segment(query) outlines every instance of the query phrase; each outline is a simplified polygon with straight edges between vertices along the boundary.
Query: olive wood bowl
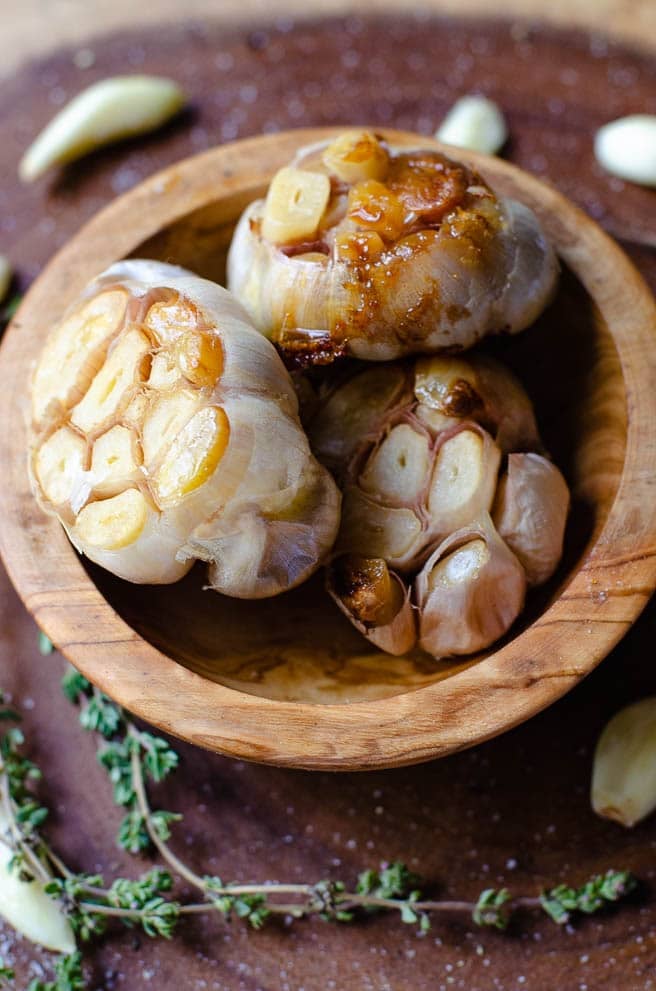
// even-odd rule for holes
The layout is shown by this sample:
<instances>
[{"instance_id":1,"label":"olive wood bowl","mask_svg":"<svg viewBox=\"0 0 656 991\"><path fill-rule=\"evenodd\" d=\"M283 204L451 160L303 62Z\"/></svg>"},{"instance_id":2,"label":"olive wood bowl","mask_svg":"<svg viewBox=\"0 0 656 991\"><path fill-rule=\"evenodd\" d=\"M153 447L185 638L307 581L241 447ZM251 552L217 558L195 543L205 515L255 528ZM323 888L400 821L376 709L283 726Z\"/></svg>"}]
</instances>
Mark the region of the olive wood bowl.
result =
<instances>
[{"instance_id":1,"label":"olive wood bowl","mask_svg":"<svg viewBox=\"0 0 656 991\"><path fill-rule=\"evenodd\" d=\"M26 412L30 369L52 324L91 278L117 259L133 255L175 262L221 282L233 227L244 206L262 194L275 170L289 161L299 147L338 133L336 128L291 131L227 144L173 165L116 200L95 217L53 258L27 295L0 348L0 462L4 467L0 496L0 552L19 594L46 634L94 684L138 716L183 739L221 753L272 764L321 769L369 769L421 762L476 744L522 722L564 694L601 661L639 615L656 584L656 306L647 287L620 249L585 215L554 190L502 160L451 149L450 153L475 165L498 191L520 198L538 213L564 264L559 293L548 311L526 333L486 345L519 373L533 399L546 445L571 484L573 503L561 566L549 585L530 596L524 615L494 650L456 662L436 662L419 652L400 659L381 654L362 639L324 594L320 575L296 590L267 601L237 601L203 590L204 572L200 566L173 586L133 586L80 559L56 521L42 514L31 495L26 468ZM441 147L429 138L387 130L393 143Z\"/></svg>"}]
</instances>

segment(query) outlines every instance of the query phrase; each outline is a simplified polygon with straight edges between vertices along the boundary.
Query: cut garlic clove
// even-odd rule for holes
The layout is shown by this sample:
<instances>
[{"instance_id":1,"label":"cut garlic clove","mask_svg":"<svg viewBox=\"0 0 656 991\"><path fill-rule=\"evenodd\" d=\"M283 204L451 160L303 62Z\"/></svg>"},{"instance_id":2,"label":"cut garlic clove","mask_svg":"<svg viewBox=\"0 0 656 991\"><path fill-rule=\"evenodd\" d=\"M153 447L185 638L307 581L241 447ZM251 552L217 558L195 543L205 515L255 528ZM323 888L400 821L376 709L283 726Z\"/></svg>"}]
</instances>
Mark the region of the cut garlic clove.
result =
<instances>
[{"instance_id":1,"label":"cut garlic clove","mask_svg":"<svg viewBox=\"0 0 656 991\"><path fill-rule=\"evenodd\" d=\"M591 789L591 801L593 809L599 816L615 821L626 827L634 826L656 809L656 697L652 696L621 709L607 724L599 737L594 756Z\"/></svg>"},{"instance_id":2,"label":"cut garlic clove","mask_svg":"<svg viewBox=\"0 0 656 991\"><path fill-rule=\"evenodd\" d=\"M6 815L0 810L0 916L19 933L32 942L54 952L65 954L73 953L76 948L75 936L67 917L59 904L45 893L43 883L35 880L27 882L20 880L17 872L9 868L14 855L13 850L2 838L9 827Z\"/></svg>"},{"instance_id":3,"label":"cut garlic clove","mask_svg":"<svg viewBox=\"0 0 656 991\"><path fill-rule=\"evenodd\" d=\"M188 389L180 389L170 394L154 397L143 420L142 439L144 462L148 471L152 471L158 458L172 439L183 429L185 425L200 408L201 402L197 394Z\"/></svg>"},{"instance_id":4,"label":"cut garlic clove","mask_svg":"<svg viewBox=\"0 0 656 991\"><path fill-rule=\"evenodd\" d=\"M95 496L103 498L118 494L124 489L143 479L137 453L137 441L132 431L121 425L116 425L96 440L93 447L91 458L90 480Z\"/></svg>"},{"instance_id":5,"label":"cut garlic clove","mask_svg":"<svg viewBox=\"0 0 656 991\"><path fill-rule=\"evenodd\" d=\"M476 95L467 95L457 100L435 132L436 139L447 144L495 156L505 143L508 137L508 131L505 119L498 105L485 97Z\"/></svg>"},{"instance_id":6,"label":"cut garlic clove","mask_svg":"<svg viewBox=\"0 0 656 991\"><path fill-rule=\"evenodd\" d=\"M437 411L452 420L475 417L476 412L482 410L483 402L478 390L477 376L474 367L467 361L448 357L432 356L418 359L416 363L414 390L416 398L424 405Z\"/></svg>"},{"instance_id":7,"label":"cut garlic clove","mask_svg":"<svg viewBox=\"0 0 656 991\"><path fill-rule=\"evenodd\" d=\"M359 485L367 493L381 498L393 504L403 504L410 505L418 502L427 483L430 462L429 441L426 435L419 432L407 423L402 423L392 428L369 458L359 478Z\"/></svg>"},{"instance_id":8,"label":"cut garlic clove","mask_svg":"<svg viewBox=\"0 0 656 991\"><path fill-rule=\"evenodd\" d=\"M175 342L184 334L194 332L198 324L199 317L197 309L185 299L176 298L156 302L149 308L143 321L145 329L152 334L157 342L163 346L169 345Z\"/></svg>"},{"instance_id":9,"label":"cut garlic clove","mask_svg":"<svg viewBox=\"0 0 656 991\"><path fill-rule=\"evenodd\" d=\"M87 452L87 444L81 436L67 427L62 427L50 436L39 449L35 461L36 476L47 499L55 505L73 504L77 502L76 495L85 484L84 475Z\"/></svg>"},{"instance_id":10,"label":"cut garlic clove","mask_svg":"<svg viewBox=\"0 0 656 991\"><path fill-rule=\"evenodd\" d=\"M353 183L369 179L384 180L388 171L389 157L385 149L374 135L367 131L353 131L344 133L330 143L323 153L322 158L327 170L344 182Z\"/></svg>"},{"instance_id":11,"label":"cut garlic clove","mask_svg":"<svg viewBox=\"0 0 656 991\"><path fill-rule=\"evenodd\" d=\"M145 527L149 513L148 505L143 495L137 489L128 489L113 497L88 504L78 514L75 529L77 539L89 547L107 551L115 551L126 547L136 541Z\"/></svg>"},{"instance_id":12,"label":"cut garlic clove","mask_svg":"<svg viewBox=\"0 0 656 991\"><path fill-rule=\"evenodd\" d=\"M171 504L176 505L186 496L201 486L214 474L229 442L230 430L227 416L221 407L206 407L195 414L177 434L167 450L162 463L152 479L152 488L160 508Z\"/></svg>"},{"instance_id":13,"label":"cut garlic clove","mask_svg":"<svg viewBox=\"0 0 656 991\"><path fill-rule=\"evenodd\" d=\"M594 143L595 156L600 165L608 172L625 180L649 187L656 187L656 115L636 114L616 120L605 125L596 132Z\"/></svg>"},{"instance_id":14,"label":"cut garlic clove","mask_svg":"<svg viewBox=\"0 0 656 991\"><path fill-rule=\"evenodd\" d=\"M129 137L143 134L158 128L178 112L186 102L184 92L176 82L161 77L133 75L116 77L97 82L79 94L59 112L34 141L20 162L19 175L23 182L32 182L53 166L69 163L102 146Z\"/></svg>"},{"instance_id":15,"label":"cut garlic clove","mask_svg":"<svg viewBox=\"0 0 656 991\"><path fill-rule=\"evenodd\" d=\"M7 295L12 281L13 275L12 269L8 259L5 255L0 255L0 303L3 302Z\"/></svg>"},{"instance_id":16,"label":"cut garlic clove","mask_svg":"<svg viewBox=\"0 0 656 991\"><path fill-rule=\"evenodd\" d=\"M327 397L310 423L309 433L313 449L322 462L339 472L343 470L354 452L364 439L374 432L385 414L401 397L405 383L405 374L399 366L388 365L370 368L352 378Z\"/></svg>"},{"instance_id":17,"label":"cut garlic clove","mask_svg":"<svg viewBox=\"0 0 656 991\"><path fill-rule=\"evenodd\" d=\"M77 309L63 321L49 338L35 370L32 386L32 407L34 419L41 423L50 408L73 404L85 393L93 377L103 363L108 346L124 319L127 303L127 294L119 289L100 293Z\"/></svg>"},{"instance_id":18,"label":"cut garlic clove","mask_svg":"<svg viewBox=\"0 0 656 991\"><path fill-rule=\"evenodd\" d=\"M496 497L493 517L497 530L524 567L529 586L539 585L547 581L556 569L562 555L564 535L569 507L569 490L561 473L549 460L535 453L509 455L507 473L501 480Z\"/></svg>"},{"instance_id":19,"label":"cut garlic clove","mask_svg":"<svg viewBox=\"0 0 656 991\"><path fill-rule=\"evenodd\" d=\"M416 641L416 624L408 590L398 576L390 572L384 560L347 555L335 561L328 574L328 591L340 609L366 638L385 652L398 656L412 649Z\"/></svg>"},{"instance_id":20,"label":"cut garlic clove","mask_svg":"<svg viewBox=\"0 0 656 991\"><path fill-rule=\"evenodd\" d=\"M484 517L475 524L453 534L436 549L419 573L415 585L416 600L419 608L419 641L422 648L436 658L464 655L485 649L506 633L523 608L526 585L524 572L519 562L498 535L488 517Z\"/></svg>"},{"instance_id":21,"label":"cut garlic clove","mask_svg":"<svg viewBox=\"0 0 656 991\"><path fill-rule=\"evenodd\" d=\"M262 235L273 244L285 244L295 241L309 240L315 236L330 197L330 180L326 175L292 167L286 167L279 170L272 181L265 201L262 223Z\"/></svg>"},{"instance_id":22,"label":"cut garlic clove","mask_svg":"<svg viewBox=\"0 0 656 991\"><path fill-rule=\"evenodd\" d=\"M464 428L440 444L436 457L428 495L428 510L431 520L431 533L442 538L451 532L464 526L490 510L496 489L501 455L500 450L485 431Z\"/></svg>"},{"instance_id":23,"label":"cut garlic clove","mask_svg":"<svg viewBox=\"0 0 656 991\"><path fill-rule=\"evenodd\" d=\"M199 388L211 388L215 386L223 370L223 351L220 338L216 335L200 331L196 331L184 336L178 343L175 350L178 365L185 378L193 385Z\"/></svg>"},{"instance_id":24,"label":"cut garlic clove","mask_svg":"<svg viewBox=\"0 0 656 991\"><path fill-rule=\"evenodd\" d=\"M131 330L120 338L108 356L103 366L94 378L85 396L73 409L70 422L82 431L89 432L98 429L115 416L120 407L127 405L126 398L131 397L135 384L144 381L149 370L150 343L147 337L138 330Z\"/></svg>"}]
</instances>

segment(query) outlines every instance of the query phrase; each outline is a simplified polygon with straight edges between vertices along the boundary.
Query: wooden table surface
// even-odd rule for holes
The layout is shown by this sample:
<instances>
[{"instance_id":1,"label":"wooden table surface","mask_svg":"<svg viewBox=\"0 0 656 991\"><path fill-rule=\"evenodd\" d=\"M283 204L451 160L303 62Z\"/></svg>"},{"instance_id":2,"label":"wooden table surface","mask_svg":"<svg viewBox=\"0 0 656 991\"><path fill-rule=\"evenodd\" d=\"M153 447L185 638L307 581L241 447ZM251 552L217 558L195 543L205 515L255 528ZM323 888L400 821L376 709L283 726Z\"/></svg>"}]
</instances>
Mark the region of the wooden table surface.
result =
<instances>
[{"instance_id":1,"label":"wooden table surface","mask_svg":"<svg viewBox=\"0 0 656 991\"><path fill-rule=\"evenodd\" d=\"M620 704L656 691L653 661L656 613L653 603L613 655L573 693L531 722L479 748L426 766L395 771L333 776L251 766L180 747L184 766L154 801L186 813L175 842L199 870L241 879L347 877L385 860L404 859L443 897L475 897L484 886L504 884L522 894L613 866L634 869L645 881L640 897L620 911L565 929L526 919L509 935L471 931L463 919L438 920L427 938L389 918L346 929L318 923L271 927L258 935L212 918L190 924L170 946L118 931L90 952L87 965L94 991L169 989L229 991L647 991L656 988L656 821L652 818L630 833L593 817L588 798L591 754L598 731ZM656 39L656 6L651 2L550 3L550 16L586 18L595 36L554 33L554 29L397 17L382 23L363 17L317 27L286 19L264 32L252 25L272 4L221 3L221 18L248 17L247 29L187 20L220 4L185 0L185 23L124 33L99 43L96 32L173 19L180 4L160 0L134 15L137 5L123 1L25 0L1 17L5 69L38 52L40 61L15 69L0 89L0 251L11 255L24 288L62 242L107 201L157 168L213 143L277 127L368 120L430 132L458 92L480 87L502 103L510 123L509 158L560 187L622 241L655 289L656 259L653 249L656 193L621 184L598 171L589 152L595 128L610 117L642 109L656 113L656 59L608 45L598 34L605 27L647 43ZM32 754L46 769L43 796L53 809L50 837L76 869L135 873L142 868L112 846L120 812L114 808L90 738L82 734L57 687L63 661L38 656L34 626L3 573L0 577L0 684L23 710ZM27 141L60 103L89 81L126 69L174 74L193 94L195 114L145 141L128 143L26 190L15 179L15 167ZM15 962L21 990L49 959L0 926L0 953ZM540 9L527 1L477 5L489 14ZM89 69L77 68L71 53L82 44L95 53ZM385 65L385 87L381 87L370 64ZM475 4L461 0L452 8L472 10ZM74 49L56 52L66 40Z\"/></svg>"}]
</instances>

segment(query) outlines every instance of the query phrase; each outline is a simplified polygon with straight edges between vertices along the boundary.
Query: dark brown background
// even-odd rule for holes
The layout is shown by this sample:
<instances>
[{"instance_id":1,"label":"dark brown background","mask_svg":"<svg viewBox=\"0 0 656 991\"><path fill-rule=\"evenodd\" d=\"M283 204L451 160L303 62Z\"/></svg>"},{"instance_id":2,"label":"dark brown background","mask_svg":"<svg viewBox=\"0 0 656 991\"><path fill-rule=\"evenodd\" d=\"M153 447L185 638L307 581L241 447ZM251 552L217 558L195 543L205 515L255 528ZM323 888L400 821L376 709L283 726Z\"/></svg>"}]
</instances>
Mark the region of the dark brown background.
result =
<instances>
[{"instance_id":1,"label":"dark brown background","mask_svg":"<svg viewBox=\"0 0 656 991\"><path fill-rule=\"evenodd\" d=\"M653 819L630 832L596 819L590 811L588 793L593 742L606 719L624 702L654 691L653 656L656 612L652 606L611 657L578 689L532 722L476 750L417 768L359 775L310 774L250 766L180 747L183 768L154 800L186 814L176 844L198 869L241 880L351 878L363 867L399 858L424 875L432 892L474 898L483 886L504 884L526 894L565 879L576 882L610 866L632 868L646 881L640 898L620 911L562 930L545 920L521 919L510 935L470 930L464 920L437 920L426 938L388 918L349 928L331 928L320 922L274 925L258 935L213 918L186 924L171 946L117 930L87 955L91 989L215 989L219 991L422 991L460 988L469 991L641 991L656 987L656 829ZM71 51L22 69L0 92L0 250L11 256L24 288L55 250L100 206L164 164L212 144L263 131L312 124L370 121L431 133L456 94L478 89L498 100L508 116L512 137L506 153L513 161L554 183L623 241L651 283L656 287L655 194L602 175L591 157L591 136L603 121L632 111L656 112L656 59L620 50L602 39L507 24L446 22L424 17L371 20L353 17L314 25L282 20L269 29L228 30L200 22L88 43L96 62L87 70L77 68ZM43 794L54 810L49 834L67 859L78 869L135 872L144 866L118 854L112 841L121 813L113 807L89 737L82 734L56 685L64 664L58 657L40 658L34 628L4 577L0 605L0 681L23 711L33 754L47 772ZM175 76L192 95L192 111L160 134L104 152L26 190L14 179L17 161L30 138L63 102L92 80L119 71L161 72ZM0 927L0 954L14 961L22 988L48 958Z\"/></svg>"}]
</instances>

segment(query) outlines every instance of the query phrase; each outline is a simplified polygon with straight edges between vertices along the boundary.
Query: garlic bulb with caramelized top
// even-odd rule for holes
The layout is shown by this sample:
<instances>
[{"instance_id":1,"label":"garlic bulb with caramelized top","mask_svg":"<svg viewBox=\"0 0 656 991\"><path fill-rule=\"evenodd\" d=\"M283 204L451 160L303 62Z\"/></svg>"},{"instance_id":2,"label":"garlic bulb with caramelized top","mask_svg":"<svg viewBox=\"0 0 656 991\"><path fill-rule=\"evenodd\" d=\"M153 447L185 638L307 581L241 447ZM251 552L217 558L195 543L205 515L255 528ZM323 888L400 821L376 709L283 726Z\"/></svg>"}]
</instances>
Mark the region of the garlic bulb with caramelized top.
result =
<instances>
[{"instance_id":1,"label":"garlic bulb with caramelized top","mask_svg":"<svg viewBox=\"0 0 656 991\"><path fill-rule=\"evenodd\" d=\"M197 558L208 562L211 586L226 594L249 599L273 595L299 584L317 568L334 541L339 519L340 496L328 472L314 459L298 418L296 397L289 376L271 344L253 329L244 310L225 289L171 265L142 260L118 263L93 282L49 335L32 380L32 444L30 463L34 492L45 510L59 517L74 545L92 560L125 579L141 583L172 583L184 575Z\"/></svg>"},{"instance_id":2,"label":"garlic bulb with caramelized top","mask_svg":"<svg viewBox=\"0 0 656 991\"><path fill-rule=\"evenodd\" d=\"M343 490L342 522L328 574L328 590L340 608L372 643L393 654L403 654L416 643L438 658L483 650L507 631L521 611L527 586L546 581L560 560L569 500L568 488L558 469L539 453L513 453L541 447L531 403L518 381L499 362L474 354L466 359L436 356L411 362L371 366L324 390L308 430L317 457L334 472Z\"/></svg>"},{"instance_id":3,"label":"garlic bulb with caramelized top","mask_svg":"<svg viewBox=\"0 0 656 991\"><path fill-rule=\"evenodd\" d=\"M228 285L245 306L257 328L300 364L325 363L344 353L368 360L388 360L419 352L430 353L467 349L489 333L521 331L535 320L550 299L557 279L557 259L534 213L519 202L495 194L478 173L434 150L391 147L368 131L352 131L324 144L302 150L293 165L276 173L265 199L250 204L237 225L228 260Z\"/></svg>"}]
</instances>

